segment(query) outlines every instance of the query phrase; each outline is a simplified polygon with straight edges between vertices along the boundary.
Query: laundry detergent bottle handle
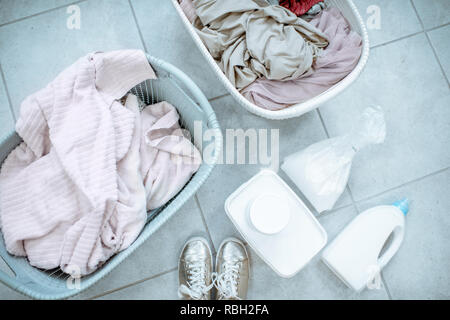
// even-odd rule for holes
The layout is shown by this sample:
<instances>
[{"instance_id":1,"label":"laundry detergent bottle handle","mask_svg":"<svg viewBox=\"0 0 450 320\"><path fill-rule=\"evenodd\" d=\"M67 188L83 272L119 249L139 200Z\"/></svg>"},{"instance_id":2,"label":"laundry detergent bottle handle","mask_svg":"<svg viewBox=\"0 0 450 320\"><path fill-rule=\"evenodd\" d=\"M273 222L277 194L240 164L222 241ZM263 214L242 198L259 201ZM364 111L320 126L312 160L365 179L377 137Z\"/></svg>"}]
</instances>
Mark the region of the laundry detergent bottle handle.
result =
<instances>
[{"instance_id":1,"label":"laundry detergent bottle handle","mask_svg":"<svg viewBox=\"0 0 450 320\"><path fill-rule=\"evenodd\" d=\"M392 232L392 239L389 246L379 258L378 263L380 270L386 266L386 265L396 253L400 247L404 237L404 229L405 225L404 223L404 219L400 219L401 222L399 222ZM392 205L399 210L399 215L403 215L406 216L409 210L408 199L404 199L396 202Z\"/></svg>"},{"instance_id":2,"label":"laundry detergent bottle handle","mask_svg":"<svg viewBox=\"0 0 450 320\"><path fill-rule=\"evenodd\" d=\"M350 287L357 291L361 290L372 281L391 259L399 249L404 237L405 217L409 209L408 204L408 200L404 199L391 205L384 205L375 207L367 210L356 216L324 251L322 259L329 268L345 283Z\"/></svg>"}]
</instances>

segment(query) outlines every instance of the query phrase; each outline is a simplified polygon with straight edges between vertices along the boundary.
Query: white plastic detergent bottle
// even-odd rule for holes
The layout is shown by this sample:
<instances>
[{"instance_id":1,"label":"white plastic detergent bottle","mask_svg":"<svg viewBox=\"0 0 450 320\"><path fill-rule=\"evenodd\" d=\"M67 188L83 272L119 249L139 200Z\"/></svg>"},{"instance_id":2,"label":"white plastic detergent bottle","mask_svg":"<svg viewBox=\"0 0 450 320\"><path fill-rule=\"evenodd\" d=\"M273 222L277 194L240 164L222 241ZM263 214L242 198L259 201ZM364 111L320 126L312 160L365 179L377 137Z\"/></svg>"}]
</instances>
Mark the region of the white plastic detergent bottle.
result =
<instances>
[{"instance_id":1,"label":"white plastic detergent bottle","mask_svg":"<svg viewBox=\"0 0 450 320\"><path fill-rule=\"evenodd\" d=\"M358 292L366 287L376 286L376 281L382 268L387 264L397 251L402 243L404 235L405 217L409 210L409 204L407 198L390 205L385 205L374 207L363 212L356 217L351 222L335 239L323 252L322 259L325 263L345 284ZM390 241L387 240L391 237Z\"/></svg>"}]
</instances>

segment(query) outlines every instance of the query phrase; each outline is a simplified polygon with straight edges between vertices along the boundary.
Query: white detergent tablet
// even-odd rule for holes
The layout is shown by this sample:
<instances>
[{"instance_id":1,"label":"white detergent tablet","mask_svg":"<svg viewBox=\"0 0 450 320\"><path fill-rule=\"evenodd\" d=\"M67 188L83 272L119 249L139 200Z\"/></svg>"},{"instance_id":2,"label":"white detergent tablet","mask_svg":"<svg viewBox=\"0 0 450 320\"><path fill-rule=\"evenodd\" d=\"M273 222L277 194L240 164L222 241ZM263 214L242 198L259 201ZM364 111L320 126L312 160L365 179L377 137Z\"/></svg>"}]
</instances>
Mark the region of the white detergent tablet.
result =
<instances>
[{"instance_id":1,"label":"white detergent tablet","mask_svg":"<svg viewBox=\"0 0 450 320\"><path fill-rule=\"evenodd\" d=\"M252 224L259 232L270 235L280 233L287 225L291 215L289 204L287 199L281 196L270 194L266 194L257 197L252 203L249 209L250 220Z\"/></svg>"}]
</instances>

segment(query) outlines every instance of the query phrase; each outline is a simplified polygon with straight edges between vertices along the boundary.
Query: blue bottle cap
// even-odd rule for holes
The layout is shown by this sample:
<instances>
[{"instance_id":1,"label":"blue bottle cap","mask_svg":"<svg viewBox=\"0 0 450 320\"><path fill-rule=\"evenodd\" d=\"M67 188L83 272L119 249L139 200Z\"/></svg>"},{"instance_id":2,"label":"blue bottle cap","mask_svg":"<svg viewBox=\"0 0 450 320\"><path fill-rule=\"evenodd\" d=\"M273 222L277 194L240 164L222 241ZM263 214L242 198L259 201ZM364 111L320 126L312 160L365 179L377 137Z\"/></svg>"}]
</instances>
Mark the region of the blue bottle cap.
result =
<instances>
[{"instance_id":1,"label":"blue bottle cap","mask_svg":"<svg viewBox=\"0 0 450 320\"><path fill-rule=\"evenodd\" d=\"M399 208L404 214L406 216L409 211L409 200L407 198L403 198L402 200L397 201L393 203L393 206L395 206Z\"/></svg>"}]
</instances>

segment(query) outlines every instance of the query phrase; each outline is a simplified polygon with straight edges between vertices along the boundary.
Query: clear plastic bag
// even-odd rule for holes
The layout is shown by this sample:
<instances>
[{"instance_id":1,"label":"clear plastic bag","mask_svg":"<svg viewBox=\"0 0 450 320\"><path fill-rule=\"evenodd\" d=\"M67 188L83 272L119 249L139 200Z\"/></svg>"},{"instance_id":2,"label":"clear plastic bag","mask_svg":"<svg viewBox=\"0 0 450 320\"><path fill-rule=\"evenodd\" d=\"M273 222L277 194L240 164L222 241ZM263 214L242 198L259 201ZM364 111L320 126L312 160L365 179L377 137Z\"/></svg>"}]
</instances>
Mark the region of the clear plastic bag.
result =
<instances>
[{"instance_id":1,"label":"clear plastic bag","mask_svg":"<svg viewBox=\"0 0 450 320\"><path fill-rule=\"evenodd\" d=\"M298 187L308 199L318 212L322 212L331 209L345 189L349 176L354 155L361 149L370 144L379 144L384 142L386 131L386 127L383 110L379 107L371 107L364 110L358 123L352 131L345 135L325 140L312 145L303 150L286 157L281 167L282 169Z\"/></svg>"}]
</instances>

